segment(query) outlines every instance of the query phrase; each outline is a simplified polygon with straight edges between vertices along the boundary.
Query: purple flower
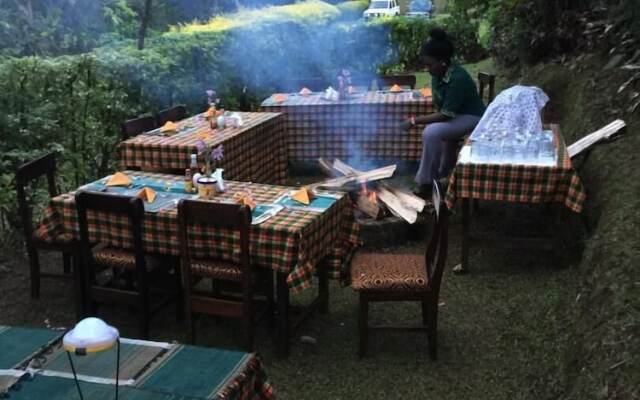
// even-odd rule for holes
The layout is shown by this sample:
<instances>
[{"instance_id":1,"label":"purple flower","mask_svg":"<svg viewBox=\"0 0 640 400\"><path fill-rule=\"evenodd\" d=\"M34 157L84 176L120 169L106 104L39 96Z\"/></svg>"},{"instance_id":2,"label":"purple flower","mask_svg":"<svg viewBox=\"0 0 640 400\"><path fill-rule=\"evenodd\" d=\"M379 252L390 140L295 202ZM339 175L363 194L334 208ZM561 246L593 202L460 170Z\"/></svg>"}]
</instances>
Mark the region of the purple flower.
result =
<instances>
[{"instance_id":1,"label":"purple flower","mask_svg":"<svg viewBox=\"0 0 640 400\"><path fill-rule=\"evenodd\" d=\"M215 91L210 89L205 91L207 92L206 93L209 98L211 98L215 95Z\"/></svg>"},{"instance_id":2,"label":"purple flower","mask_svg":"<svg viewBox=\"0 0 640 400\"><path fill-rule=\"evenodd\" d=\"M205 142L203 140L199 140L196 142L196 146L198 153L199 154L200 154L204 152L206 148L207 147Z\"/></svg>"},{"instance_id":3,"label":"purple flower","mask_svg":"<svg viewBox=\"0 0 640 400\"><path fill-rule=\"evenodd\" d=\"M342 74L345 78L349 78L350 76L350 71L347 69L342 69Z\"/></svg>"},{"instance_id":4,"label":"purple flower","mask_svg":"<svg viewBox=\"0 0 640 400\"><path fill-rule=\"evenodd\" d=\"M211 158L216 161L220 161L223 157L223 153L224 149L222 144L221 144L211 151Z\"/></svg>"}]
</instances>

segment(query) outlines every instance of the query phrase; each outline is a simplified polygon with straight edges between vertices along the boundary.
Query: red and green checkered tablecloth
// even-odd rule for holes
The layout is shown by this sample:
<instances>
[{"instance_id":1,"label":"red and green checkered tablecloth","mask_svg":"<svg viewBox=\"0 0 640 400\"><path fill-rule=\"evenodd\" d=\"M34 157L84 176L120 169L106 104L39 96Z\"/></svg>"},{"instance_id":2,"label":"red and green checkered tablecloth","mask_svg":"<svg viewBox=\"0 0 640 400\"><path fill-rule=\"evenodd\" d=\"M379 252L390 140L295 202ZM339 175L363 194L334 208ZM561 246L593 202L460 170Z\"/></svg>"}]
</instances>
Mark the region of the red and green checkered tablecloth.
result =
<instances>
[{"instance_id":1,"label":"red and green checkered tablecloth","mask_svg":"<svg viewBox=\"0 0 640 400\"><path fill-rule=\"evenodd\" d=\"M200 115L177 122L181 130L177 133L167 136L156 130L142 134L124 141L119 145L120 164L122 168L139 168L143 170L156 168L183 169L188 167L191 154L197 153L196 142L201 139L212 148L222 143L224 149L224 159L213 163L214 168L225 168L225 177L236 180L266 183L284 184L286 179L286 144L284 134L284 118L276 113L240 112L243 122L243 127L210 130L209 122Z\"/></svg>"},{"instance_id":2,"label":"red and green checkered tablecloth","mask_svg":"<svg viewBox=\"0 0 640 400\"><path fill-rule=\"evenodd\" d=\"M578 175L573 167L558 127L555 125L551 127L554 133L557 152L557 164L553 166L542 166L507 164L492 164L458 163L450 178L445 200L448 208L452 209L457 198L470 198L484 200L492 200L530 203L559 202L575 212L581 212L586 196L584 188Z\"/></svg>"},{"instance_id":3,"label":"red and green checkered tablecloth","mask_svg":"<svg viewBox=\"0 0 640 400\"><path fill-rule=\"evenodd\" d=\"M344 101L327 101L319 94L304 96L291 93L284 102L275 103L272 96L262 103L262 110L285 113L285 127L289 161L316 161L318 157L339 158L361 157L365 159L374 159L419 160L422 149L421 128L417 127L405 132L398 128L399 124L409 116L424 115L434 111L431 97L422 97L414 98L413 92L394 93L370 91L352 97Z\"/></svg>"},{"instance_id":4,"label":"red and green checkered tablecloth","mask_svg":"<svg viewBox=\"0 0 640 400\"><path fill-rule=\"evenodd\" d=\"M253 264L288 274L288 282L291 289L296 291L309 287L317 265L324 260L330 264L329 275L334 278L340 278L343 262L358 243L358 226L354 219L350 199L344 194L324 212L318 212L286 208L263 223L252 226L250 248ZM149 253L179 255L177 208L172 205L157 212L146 212L142 232L145 251ZM68 233L78 238L77 215L74 197L75 191L55 197L45 211L45 215L37 233L45 240L61 233ZM197 257L219 257L234 260L239 250L238 237L225 230L201 229L196 226L192 232L193 254ZM90 241L129 249L131 245L127 219L120 216L96 213L88 213ZM225 181L227 191L218 195L215 201L232 201L234 193L250 190L256 203L272 203L285 191L293 189L289 187L231 181ZM128 175L158 180L180 182L182 177L172 175L133 171L124 171Z\"/></svg>"}]
</instances>

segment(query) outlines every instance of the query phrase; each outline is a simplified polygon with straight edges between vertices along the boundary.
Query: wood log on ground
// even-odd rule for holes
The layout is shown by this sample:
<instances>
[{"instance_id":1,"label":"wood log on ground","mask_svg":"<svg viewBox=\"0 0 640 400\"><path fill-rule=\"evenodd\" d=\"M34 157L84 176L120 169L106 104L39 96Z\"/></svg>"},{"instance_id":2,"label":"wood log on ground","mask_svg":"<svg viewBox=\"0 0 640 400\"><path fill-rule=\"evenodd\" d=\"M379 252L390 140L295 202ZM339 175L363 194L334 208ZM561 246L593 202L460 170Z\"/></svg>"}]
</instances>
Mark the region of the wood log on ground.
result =
<instances>
[{"instance_id":1,"label":"wood log on ground","mask_svg":"<svg viewBox=\"0 0 640 400\"><path fill-rule=\"evenodd\" d=\"M625 121L618 119L604 127L584 137L567 147L568 153L571 159L593 145L602 140L609 139L621 129L626 126Z\"/></svg>"}]
</instances>

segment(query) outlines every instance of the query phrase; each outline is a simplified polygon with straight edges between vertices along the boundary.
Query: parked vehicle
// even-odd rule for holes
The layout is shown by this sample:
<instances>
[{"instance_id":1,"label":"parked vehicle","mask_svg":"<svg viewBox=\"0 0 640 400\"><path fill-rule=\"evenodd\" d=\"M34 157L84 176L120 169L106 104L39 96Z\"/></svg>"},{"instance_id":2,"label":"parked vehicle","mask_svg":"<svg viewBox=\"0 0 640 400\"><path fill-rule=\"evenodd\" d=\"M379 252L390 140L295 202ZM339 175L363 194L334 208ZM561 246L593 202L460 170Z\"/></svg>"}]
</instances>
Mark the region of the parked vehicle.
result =
<instances>
[{"instance_id":1,"label":"parked vehicle","mask_svg":"<svg viewBox=\"0 0 640 400\"><path fill-rule=\"evenodd\" d=\"M368 9L363 12L363 16L366 21L374 18L386 16L396 16L400 14L400 8L397 0L373 0L370 4Z\"/></svg>"},{"instance_id":2,"label":"parked vehicle","mask_svg":"<svg viewBox=\"0 0 640 400\"><path fill-rule=\"evenodd\" d=\"M412 0L409 5L408 10L406 14L407 17L424 18L430 18L432 14L433 10L433 6L431 0Z\"/></svg>"}]
</instances>

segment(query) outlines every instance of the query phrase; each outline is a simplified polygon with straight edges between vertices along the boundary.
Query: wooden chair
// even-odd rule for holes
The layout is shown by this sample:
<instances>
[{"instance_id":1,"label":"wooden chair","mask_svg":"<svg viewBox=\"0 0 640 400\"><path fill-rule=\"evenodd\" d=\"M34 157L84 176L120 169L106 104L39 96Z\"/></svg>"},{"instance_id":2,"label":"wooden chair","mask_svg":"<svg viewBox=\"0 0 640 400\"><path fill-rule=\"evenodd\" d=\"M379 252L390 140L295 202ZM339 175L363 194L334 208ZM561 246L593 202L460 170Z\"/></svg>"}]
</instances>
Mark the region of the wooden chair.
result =
<instances>
[{"instance_id":1,"label":"wooden chair","mask_svg":"<svg viewBox=\"0 0 640 400\"><path fill-rule=\"evenodd\" d=\"M173 286L172 290L151 285L174 265L172 257L146 255L143 250L142 231L144 212L143 202L140 198L101 193L79 191L75 198L77 208L80 233L80 250L83 268L85 272L85 298L90 314L96 314L96 303L119 303L135 308L141 315L139 322L139 333L142 338L148 338L150 315L173 298L181 301L180 291L181 287L180 269L176 267L174 276L165 274ZM126 218L129 237L132 241L133 249L127 249L90 243L88 212L107 213L115 218ZM101 269L110 269L114 271L113 278L105 284L97 280L97 272ZM152 304L152 290L160 292L166 295L163 300L156 305ZM182 305L178 303L177 310L178 317L182 312ZM124 281L124 285L118 285L119 281Z\"/></svg>"},{"instance_id":2,"label":"wooden chair","mask_svg":"<svg viewBox=\"0 0 640 400\"><path fill-rule=\"evenodd\" d=\"M247 351L253 351L254 325L254 292L253 288L257 271L250 265L249 241L251 222L251 211L247 206L191 200L181 200L178 206L179 237L182 259L182 269L184 301L186 316L188 340L195 342L195 332L193 321L193 313L214 315L241 319L245 333L245 347ZM194 257L189 233L195 223L201 229L204 225L208 229L223 229L236 234L239 246L239 260L235 261ZM203 278L211 278L214 283L238 283L241 288L241 298L234 296L224 296L220 293L199 291L194 290L194 283ZM267 287L268 311L273 312L273 271L264 269L271 278Z\"/></svg>"},{"instance_id":3,"label":"wooden chair","mask_svg":"<svg viewBox=\"0 0 640 400\"><path fill-rule=\"evenodd\" d=\"M485 99L485 93L487 96L486 105L490 104L493 100L495 95L494 87L495 89L495 75L482 72L478 72L478 88L479 94L484 103Z\"/></svg>"},{"instance_id":4,"label":"wooden chair","mask_svg":"<svg viewBox=\"0 0 640 400\"><path fill-rule=\"evenodd\" d=\"M312 91L317 92L326 90L331 84L327 80L322 77L308 77L306 78L300 78L285 80L283 84L279 89L285 92L293 92L291 93L299 92L304 86Z\"/></svg>"},{"instance_id":5,"label":"wooden chair","mask_svg":"<svg viewBox=\"0 0 640 400\"><path fill-rule=\"evenodd\" d=\"M157 128L156 118L152 116L145 116L147 117L142 117L128 120L122 123L121 124L121 134L122 140L126 140L132 137L136 136L140 133L150 131Z\"/></svg>"},{"instance_id":6,"label":"wooden chair","mask_svg":"<svg viewBox=\"0 0 640 400\"><path fill-rule=\"evenodd\" d=\"M448 211L442 202L439 206L440 214L435 213L434 227L426 248L425 256L416 255L409 258L386 253L356 254L351 266L351 282L353 289L359 292L359 357L366 355L369 330L427 331L429 355L434 360L437 356L437 322L439 290L447 254L448 238ZM422 325L414 327L406 326L370 326L368 322L369 304L373 302L389 302L392 301L414 301L422 303Z\"/></svg>"},{"instance_id":7,"label":"wooden chair","mask_svg":"<svg viewBox=\"0 0 640 400\"><path fill-rule=\"evenodd\" d=\"M187 113L185 105L178 105L173 107L159 111L156 115L156 120L157 126L163 126L166 122L170 121L174 122L179 121L187 117Z\"/></svg>"},{"instance_id":8,"label":"wooden chair","mask_svg":"<svg viewBox=\"0 0 640 400\"><path fill-rule=\"evenodd\" d=\"M416 81L416 76L409 74L400 74L396 75L383 75L378 77L377 82L378 88L379 90L386 89L396 84L402 87L413 89L415 89Z\"/></svg>"},{"instance_id":9,"label":"wooden chair","mask_svg":"<svg viewBox=\"0 0 640 400\"><path fill-rule=\"evenodd\" d=\"M40 280L41 276L54 277L60 277L64 275L42 273L40 269L39 256L39 250L57 251L62 252L64 265L63 270L65 275L69 274L73 264L76 271L77 261L76 257L77 243L70 234L61 234L52 240L46 240L38 235L38 230L34 230L32 218L33 214L27 195L28 187L41 177L46 175L48 186L48 194L52 198L58 194L55 178L57 169L55 155L52 151L19 167L16 173L16 183L18 203L23 226L24 238L30 265L31 297L38 298L40 293ZM76 306L81 307L81 287L76 284Z\"/></svg>"}]
</instances>

